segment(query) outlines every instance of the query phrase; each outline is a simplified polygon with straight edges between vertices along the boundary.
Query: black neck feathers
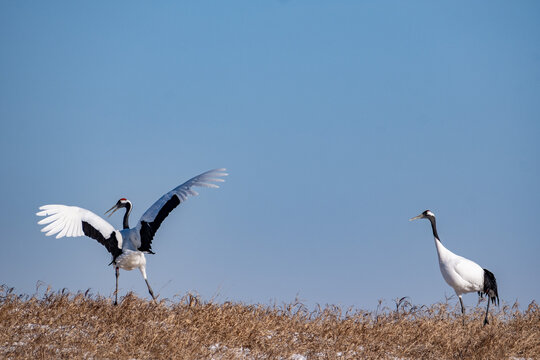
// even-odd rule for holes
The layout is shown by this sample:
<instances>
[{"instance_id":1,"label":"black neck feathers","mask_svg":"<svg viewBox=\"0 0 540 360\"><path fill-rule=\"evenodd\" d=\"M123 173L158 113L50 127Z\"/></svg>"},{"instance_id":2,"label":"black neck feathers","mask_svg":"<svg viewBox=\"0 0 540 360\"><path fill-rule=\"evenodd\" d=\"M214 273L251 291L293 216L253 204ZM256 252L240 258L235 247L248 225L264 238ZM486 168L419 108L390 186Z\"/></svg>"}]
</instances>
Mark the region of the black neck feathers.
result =
<instances>
[{"instance_id":1,"label":"black neck feathers","mask_svg":"<svg viewBox=\"0 0 540 360\"><path fill-rule=\"evenodd\" d=\"M430 222L432 227L433 235L436 239L440 241L440 239L438 235L436 225L436 221L435 217L429 216L428 218Z\"/></svg>"},{"instance_id":2,"label":"black neck feathers","mask_svg":"<svg viewBox=\"0 0 540 360\"><path fill-rule=\"evenodd\" d=\"M127 202L125 206L126 210L123 220L123 229L129 229L129 216L132 209L132 206L130 202Z\"/></svg>"}]
</instances>

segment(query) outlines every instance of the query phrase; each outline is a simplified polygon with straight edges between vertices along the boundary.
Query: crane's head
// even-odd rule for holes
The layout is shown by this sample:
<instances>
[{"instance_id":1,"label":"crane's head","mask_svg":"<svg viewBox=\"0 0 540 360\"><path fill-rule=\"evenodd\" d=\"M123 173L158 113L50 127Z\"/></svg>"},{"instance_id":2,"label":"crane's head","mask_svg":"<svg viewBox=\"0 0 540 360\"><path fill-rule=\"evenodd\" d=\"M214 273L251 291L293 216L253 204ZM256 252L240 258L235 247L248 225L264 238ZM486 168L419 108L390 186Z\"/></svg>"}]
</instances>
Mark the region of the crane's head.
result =
<instances>
[{"instance_id":1,"label":"crane's head","mask_svg":"<svg viewBox=\"0 0 540 360\"><path fill-rule=\"evenodd\" d=\"M420 219L427 219L432 220L430 219L435 219L435 216L433 212L429 210L426 210L417 216L410 219L410 221Z\"/></svg>"},{"instance_id":2,"label":"crane's head","mask_svg":"<svg viewBox=\"0 0 540 360\"><path fill-rule=\"evenodd\" d=\"M121 208L127 208L128 210L128 212L131 208L131 202L125 198L120 198L115 205L105 212L105 214L109 213L110 211L109 217L116 211Z\"/></svg>"}]
</instances>

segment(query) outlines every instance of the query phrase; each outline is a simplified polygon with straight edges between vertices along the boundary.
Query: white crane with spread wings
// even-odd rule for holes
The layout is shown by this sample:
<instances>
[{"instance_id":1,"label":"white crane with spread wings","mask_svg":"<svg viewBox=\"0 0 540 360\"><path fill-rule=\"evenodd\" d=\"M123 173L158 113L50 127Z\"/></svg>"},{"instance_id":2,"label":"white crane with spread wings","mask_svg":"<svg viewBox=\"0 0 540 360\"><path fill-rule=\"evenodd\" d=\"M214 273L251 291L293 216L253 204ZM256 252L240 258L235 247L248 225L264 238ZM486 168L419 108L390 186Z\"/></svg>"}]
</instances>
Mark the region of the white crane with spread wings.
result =
<instances>
[{"instance_id":1,"label":"white crane with spread wings","mask_svg":"<svg viewBox=\"0 0 540 360\"><path fill-rule=\"evenodd\" d=\"M115 304L117 304L118 294L118 285L119 269L130 270L139 268L148 288L150 294L155 301L156 297L147 279L145 253L153 254L151 247L153 237L168 214L190 195L194 196L199 194L192 187L202 187L219 188L214 182L223 182L222 177L227 176L226 169L222 168L208 171L192 178L164 195L148 208L134 228L130 228L128 221L132 206L129 200L122 198L110 209L106 213L111 212L109 216L121 207L126 209L123 221L123 230L117 230L101 217L88 210L76 206L56 205L44 205L39 208L38 216L46 216L37 223L45 226L41 231L46 232L46 236L57 234L55 238L86 236L93 238L103 245L111 253L116 277Z\"/></svg>"}]
</instances>

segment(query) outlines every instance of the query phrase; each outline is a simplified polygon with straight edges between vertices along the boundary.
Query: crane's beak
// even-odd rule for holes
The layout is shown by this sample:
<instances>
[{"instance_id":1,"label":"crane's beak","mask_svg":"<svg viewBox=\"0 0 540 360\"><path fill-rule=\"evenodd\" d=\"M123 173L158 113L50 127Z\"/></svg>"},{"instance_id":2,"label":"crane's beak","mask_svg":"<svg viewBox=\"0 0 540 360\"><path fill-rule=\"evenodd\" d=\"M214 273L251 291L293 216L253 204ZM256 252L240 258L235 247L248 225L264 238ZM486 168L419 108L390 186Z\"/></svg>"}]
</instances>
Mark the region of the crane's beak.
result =
<instances>
[{"instance_id":1,"label":"crane's beak","mask_svg":"<svg viewBox=\"0 0 540 360\"><path fill-rule=\"evenodd\" d=\"M108 218L109 217L116 211L120 208L118 204L115 204L115 205L105 212L105 214L109 213L110 211L110 214L108 214ZM111 211L112 209L112 213Z\"/></svg>"},{"instance_id":2,"label":"crane's beak","mask_svg":"<svg viewBox=\"0 0 540 360\"><path fill-rule=\"evenodd\" d=\"M424 215L422 214L419 215L408 220L411 221L424 218Z\"/></svg>"}]
</instances>

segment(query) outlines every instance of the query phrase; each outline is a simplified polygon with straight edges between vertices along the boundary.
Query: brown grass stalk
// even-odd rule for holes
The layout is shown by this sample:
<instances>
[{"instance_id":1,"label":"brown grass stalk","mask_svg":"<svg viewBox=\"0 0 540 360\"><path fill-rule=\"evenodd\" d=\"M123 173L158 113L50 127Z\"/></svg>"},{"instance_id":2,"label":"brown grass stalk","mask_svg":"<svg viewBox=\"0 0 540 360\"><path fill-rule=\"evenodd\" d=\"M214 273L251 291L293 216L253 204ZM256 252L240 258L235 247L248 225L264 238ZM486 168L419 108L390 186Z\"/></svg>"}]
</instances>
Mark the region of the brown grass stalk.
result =
<instances>
[{"instance_id":1,"label":"brown grass stalk","mask_svg":"<svg viewBox=\"0 0 540 360\"><path fill-rule=\"evenodd\" d=\"M467 312L465 326L462 326L459 304L449 305L449 301L428 306L415 306L405 298L395 300L396 308L379 307L375 313L351 308L344 310L336 306L318 307L312 311L300 303L267 306L227 302L223 303L205 302L190 293L176 302L165 300L155 303L128 293L118 306L113 306L111 299L85 292L73 294L65 290L54 292L49 289L42 295L18 295L6 286L0 286L0 358L13 359L238 359L514 359L540 359L540 310L535 301L522 311L517 304L493 309L489 325L482 327L483 303Z\"/></svg>"}]
</instances>

